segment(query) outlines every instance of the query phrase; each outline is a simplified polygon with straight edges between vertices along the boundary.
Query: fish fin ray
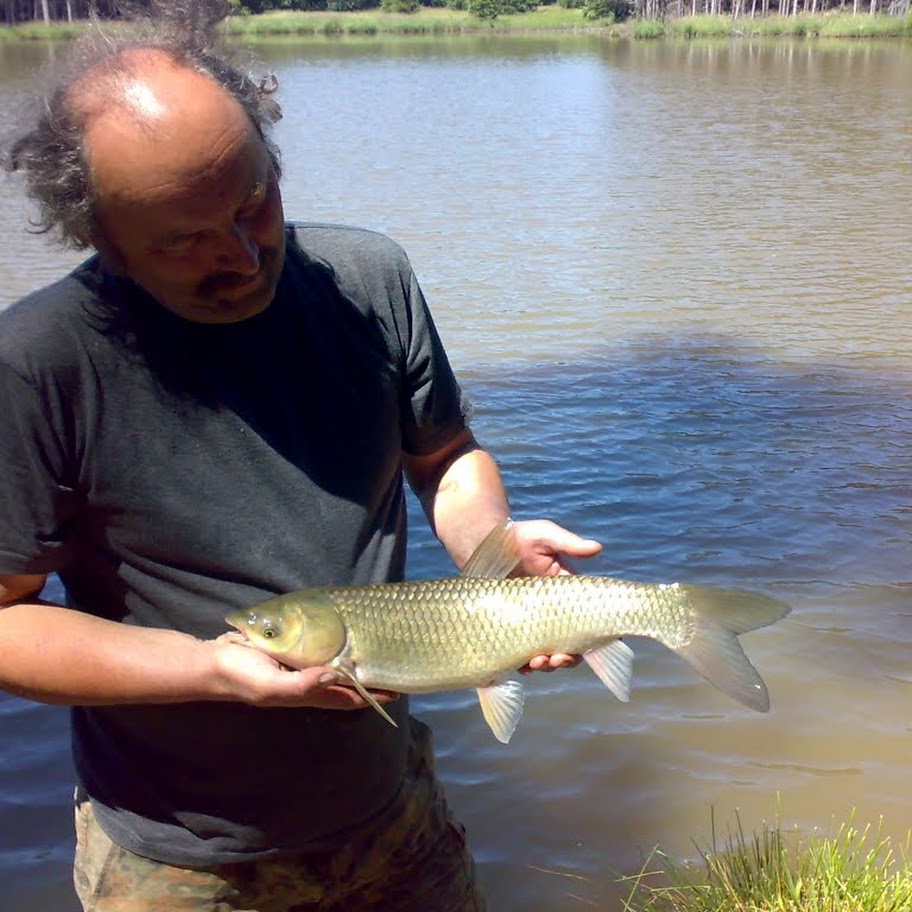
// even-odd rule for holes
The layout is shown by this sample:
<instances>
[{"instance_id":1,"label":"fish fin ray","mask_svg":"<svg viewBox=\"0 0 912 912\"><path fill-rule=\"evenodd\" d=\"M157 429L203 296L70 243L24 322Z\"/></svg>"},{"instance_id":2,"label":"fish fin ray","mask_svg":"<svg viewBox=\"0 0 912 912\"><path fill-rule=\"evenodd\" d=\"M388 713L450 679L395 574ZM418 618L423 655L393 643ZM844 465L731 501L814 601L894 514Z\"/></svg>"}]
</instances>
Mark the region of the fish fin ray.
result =
<instances>
[{"instance_id":1,"label":"fish fin ray","mask_svg":"<svg viewBox=\"0 0 912 912\"><path fill-rule=\"evenodd\" d=\"M387 721L395 728L398 728L398 724L385 710L371 693L358 681L354 671L350 668L340 665L335 667L353 686L362 697Z\"/></svg>"},{"instance_id":2,"label":"fish fin ray","mask_svg":"<svg viewBox=\"0 0 912 912\"><path fill-rule=\"evenodd\" d=\"M769 696L765 683L745 654L737 638L740 634L772 624L787 615L791 609L786 603L754 592L714 589L684 584L681 588L690 605L695 626L692 636L683 644L674 644L670 647L688 661L697 671L718 688L736 700L759 712L767 712L769 708Z\"/></svg>"},{"instance_id":3,"label":"fish fin ray","mask_svg":"<svg viewBox=\"0 0 912 912\"><path fill-rule=\"evenodd\" d=\"M476 689L484 718L497 740L505 744L509 742L522 715L524 702L524 688L520 682L512 679Z\"/></svg>"},{"instance_id":4,"label":"fish fin ray","mask_svg":"<svg viewBox=\"0 0 912 912\"><path fill-rule=\"evenodd\" d=\"M461 575L467 577L498 579L506 578L515 568L521 559L516 541L515 525L511 519L495 526L476 549L463 567Z\"/></svg>"},{"instance_id":5,"label":"fish fin ray","mask_svg":"<svg viewBox=\"0 0 912 912\"><path fill-rule=\"evenodd\" d=\"M583 658L598 677L621 702L629 702L634 652L622 639L618 638L583 654Z\"/></svg>"},{"instance_id":6,"label":"fish fin ray","mask_svg":"<svg viewBox=\"0 0 912 912\"><path fill-rule=\"evenodd\" d=\"M759 712L768 712L770 704L768 692L765 683L745 654L735 634L716 623L706 622L701 624L691 642L673 649L684 658L704 677L720 690L745 705Z\"/></svg>"},{"instance_id":7,"label":"fish fin ray","mask_svg":"<svg viewBox=\"0 0 912 912\"><path fill-rule=\"evenodd\" d=\"M717 589L683 583L680 587L694 609L700 616L713 618L724 628L734 634L738 635L770 625L786 616L791 610L789 605L779 600L752 591L729 589Z\"/></svg>"}]
</instances>

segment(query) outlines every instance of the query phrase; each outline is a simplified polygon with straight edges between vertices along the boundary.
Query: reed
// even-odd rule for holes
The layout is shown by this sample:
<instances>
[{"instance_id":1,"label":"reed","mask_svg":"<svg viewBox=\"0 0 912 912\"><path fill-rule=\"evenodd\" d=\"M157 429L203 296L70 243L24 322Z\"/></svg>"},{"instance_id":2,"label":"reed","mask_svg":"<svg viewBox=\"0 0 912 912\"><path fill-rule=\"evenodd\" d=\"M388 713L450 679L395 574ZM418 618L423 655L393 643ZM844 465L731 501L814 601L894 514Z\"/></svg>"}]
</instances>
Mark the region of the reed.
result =
<instances>
[{"instance_id":1,"label":"reed","mask_svg":"<svg viewBox=\"0 0 912 912\"><path fill-rule=\"evenodd\" d=\"M666 23L656 20L637 20L632 22L630 29L630 33L633 38L639 40L652 40L664 38L666 34Z\"/></svg>"},{"instance_id":2,"label":"reed","mask_svg":"<svg viewBox=\"0 0 912 912\"><path fill-rule=\"evenodd\" d=\"M843 14L834 14L825 18L818 32L821 37L889 37L912 36L912 12L904 17L880 15L870 16Z\"/></svg>"},{"instance_id":3,"label":"reed","mask_svg":"<svg viewBox=\"0 0 912 912\"><path fill-rule=\"evenodd\" d=\"M796 831L785 832L779 827L765 827L756 833L745 833L739 819L720 848L713 833L711 850L700 850L701 863L678 863L657 850L640 873L623 881L632 885L622 907L623 912L908 912L912 907L912 868L909 863L909 835L898 853L882 834L881 825L857 828L851 820L841 825L834 836L803 837Z\"/></svg>"},{"instance_id":4,"label":"reed","mask_svg":"<svg viewBox=\"0 0 912 912\"><path fill-rule=\"evenodd\" d=\"M665 34L669 37L689 38L754 37L817 37L844 38L867 37L872 38L905 37L912 35L912 14L906 16L827 13L792 16L743 17L719 16L690 16L667 20L665 24Z\"/></svg>"},{"instance_id":5,"label":"reed","mask_svg":"<svg viewBox=\"0 0 912 912\"><path fill-rule=\"evenodd\" d=\"M586 18L581 8L569 9L553 4L520 14L502 14L492 21L483 21L469 12L446 8L423 7L414 14L389 13L376 9L347 12L320 12L280 11L248 16L232 16L227 23L229 34L245 41L303 37L352 37L502 33L551 32L593 30L612 36L648 40L668 37L681 39L746 37L791 38L801 37L860 38L912 37L912 13L902 16L829 13L814 15L756 17L692 16L663 20L632 20L616 24L608 20ZM45 24L36 22L0 27L0 41L66 40L77 36L86 23L76 21Z\"/></svg>"},{"instance_id":6,"label":"reed","mask_svg":"<svg viewBox=\"0 0 912 912\"><path fill-rule=\"evenodd\" d=\"M46 25L42 22L33 22L12 26L0 26L0 41L21 41L70 40L78 36L84 27L84 23L77 21L72 23L62 22L56 22Z\"/></svg>"},{"instance_id":7,"label":"reed","mask_svg":"<svg viewBox=\"0 0 912 912\"><path fill-rule=\"evenodd\" d=\"M585 19L580 9L566 9L555 5L542 7L527 13L499 15L493 22L485 22L468 12L446 8L423 8L412 14L387 13L377 9L341 13L327 12L279 12L243 17L232 17L228 24L229 34L245 39L272 38L287 36L329 35L346 36L375 35L432 35L521 31L561 31L592 28L599 25L599 21Z\"/></svg>"}]
</instances>

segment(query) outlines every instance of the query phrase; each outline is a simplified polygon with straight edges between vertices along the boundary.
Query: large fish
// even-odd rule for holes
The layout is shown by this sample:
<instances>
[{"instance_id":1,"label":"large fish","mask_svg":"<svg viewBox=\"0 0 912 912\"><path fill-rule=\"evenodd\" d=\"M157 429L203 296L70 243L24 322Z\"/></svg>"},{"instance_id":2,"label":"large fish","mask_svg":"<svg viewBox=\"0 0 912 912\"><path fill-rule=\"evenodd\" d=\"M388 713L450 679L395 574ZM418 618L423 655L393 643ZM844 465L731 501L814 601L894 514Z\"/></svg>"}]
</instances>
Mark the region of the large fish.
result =
<instances>
[{"instance_id":1,"label":"large fish","mask_svg":"<svg viewBox=\"0 0 912 912\"><path fill-rule=\"evenodd\" d=\"M622 702L629 699L633 652L620 637L628 634L653 638L679 654L720 690L759 712L770 709L766 686L743 652L736 636L772 623L789 613L787 604L755 593L679 584L648 584L598 576L507 577L519 561L513 523L496 526L475 552L459 577L426 581L303 589L233 612L225 619L254 645L293 669L324 665L337 669L384 717L393 722L366 688L416 694L475 686L486 721L499 741L508 742L522 714L523 684L508 676L536 654L581 654L594 672Z\"/></svg>"}]
</instances>

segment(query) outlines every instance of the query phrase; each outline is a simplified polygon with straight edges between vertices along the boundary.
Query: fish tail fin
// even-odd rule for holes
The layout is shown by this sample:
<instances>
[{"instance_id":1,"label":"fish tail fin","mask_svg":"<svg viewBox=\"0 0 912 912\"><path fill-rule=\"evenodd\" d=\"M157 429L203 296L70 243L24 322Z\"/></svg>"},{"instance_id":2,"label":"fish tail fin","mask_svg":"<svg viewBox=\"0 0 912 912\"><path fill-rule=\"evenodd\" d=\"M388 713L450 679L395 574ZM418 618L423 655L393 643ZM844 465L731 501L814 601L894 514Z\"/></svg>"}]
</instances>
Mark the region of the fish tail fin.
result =
<instances>
[{"instance_id":1,"label":"fish tail fin","mask_svg":"<svg viewBox=\"0 0 912 912\"><path fill-rule=\"evenodd\" d=\"M702 675L719 689L741 703L759 712L767 712L769 708L769 696L765 683L745 654L737 638L740 634L772 624L788 614L790 607L783 602L755 593L732 590L721 590L685 585L681 588L691 608L691 620L695 622L695 628L686 642L669 644L672 649L684 658Z\"/></svg>"}]
</instances>

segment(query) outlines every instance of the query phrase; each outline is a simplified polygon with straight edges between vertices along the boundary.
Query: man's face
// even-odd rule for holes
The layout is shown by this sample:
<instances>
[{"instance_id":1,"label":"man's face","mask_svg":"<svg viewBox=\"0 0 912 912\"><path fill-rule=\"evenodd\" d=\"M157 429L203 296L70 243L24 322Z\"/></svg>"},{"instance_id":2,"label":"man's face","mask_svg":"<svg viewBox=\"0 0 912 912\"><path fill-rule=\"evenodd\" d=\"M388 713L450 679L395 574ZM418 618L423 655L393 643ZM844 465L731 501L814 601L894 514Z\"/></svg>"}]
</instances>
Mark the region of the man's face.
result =
<instances>
[{"instance_id":1,"label":"man's face","mask_svg":"<svg viewBox=\"0 0 912 912\"><path fill-rule=\"evenodd\" d=\"M154 115L138 127L134 118L101 117L86 135L96 194L96 211L100 228L99 250L121 272L133 279L168 309L189 320L206 323L230 323L246 319L266 309L273 298L284 261L285 241L282 204L277 180L267 148L242 108L210 81L184 73L186 95L170 107L167 92L143 97L143 103Z\"/></svg>"}]
</instances>

